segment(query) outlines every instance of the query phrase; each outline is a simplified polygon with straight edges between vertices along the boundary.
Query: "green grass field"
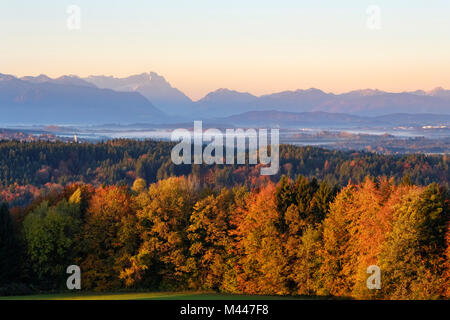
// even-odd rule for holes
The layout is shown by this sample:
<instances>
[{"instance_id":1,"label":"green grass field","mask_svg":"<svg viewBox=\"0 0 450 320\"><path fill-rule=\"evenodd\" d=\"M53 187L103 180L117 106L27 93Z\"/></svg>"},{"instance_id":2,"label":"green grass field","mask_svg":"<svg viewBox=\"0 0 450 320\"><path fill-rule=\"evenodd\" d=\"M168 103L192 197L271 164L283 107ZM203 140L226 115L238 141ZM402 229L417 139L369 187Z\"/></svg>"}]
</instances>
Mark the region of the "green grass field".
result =
<instances>
[{"instance_id":1,"label":"green grass field","mask_svg":"<svg viewBox=\"0 0 450 320\"><path fill-rule=\"evenodd\" d=\"M281 299L285 300L300 299L314 299L314 297L292 297L270 296L244 295L236 295L212 293L190 292L136 292L132 293L73 293L51 294L46 294L22 296L12 296L0 297L0 300L186 300L265 300L272 300Z\"/></svg>"}]
</instances>

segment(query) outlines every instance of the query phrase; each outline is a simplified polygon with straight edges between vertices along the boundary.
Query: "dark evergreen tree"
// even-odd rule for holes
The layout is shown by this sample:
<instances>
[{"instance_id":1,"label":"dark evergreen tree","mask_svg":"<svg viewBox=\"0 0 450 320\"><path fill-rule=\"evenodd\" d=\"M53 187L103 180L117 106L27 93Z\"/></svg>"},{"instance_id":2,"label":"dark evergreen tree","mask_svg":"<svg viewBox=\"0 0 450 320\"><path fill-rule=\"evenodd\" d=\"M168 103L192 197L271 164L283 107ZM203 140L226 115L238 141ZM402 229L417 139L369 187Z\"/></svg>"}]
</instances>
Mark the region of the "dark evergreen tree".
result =
<instances>
[{"instance_id":1,"label":"dark evergreen tree","mask_svg":"<svg viewBox=\"0 0 450 320\"><path fill-rule=\"evenodd\" d=\"M18 274L17 268L19 267L18 258L20 257L19 248L16 235L14 226L7 204L2 203L0 207L0 286L8 283L15 282Z\"/></svg>"},{"instance_id":2,"label":"dark evergreen tree","mask_svg":"<svg viewBox=\"0 0 450 320\"><path fill-rule=\"evenodd\" d=\"M327 214L329 210L329 205L333 200L336 193L336 188L331 188L326 181L322 181L319 186L318 190L314 194L312 200L311 199L310 213L308 217L308 224L314 224L321 223Z\"/></svg>"},{"instance_id":3,"label":"dark evergreen tree","mask_svg":"<svg viewBox=\"0 0 450 320\"><path fill-rule=\"evenodd\" d=\"M276 189L275 196L277 207L278 210L280 214L284 214L289 206L294 203L295 203L295 194L292 189L293 187L288 177L284 175L283 175L277 185Z\"/></svg>"}]
</instances>

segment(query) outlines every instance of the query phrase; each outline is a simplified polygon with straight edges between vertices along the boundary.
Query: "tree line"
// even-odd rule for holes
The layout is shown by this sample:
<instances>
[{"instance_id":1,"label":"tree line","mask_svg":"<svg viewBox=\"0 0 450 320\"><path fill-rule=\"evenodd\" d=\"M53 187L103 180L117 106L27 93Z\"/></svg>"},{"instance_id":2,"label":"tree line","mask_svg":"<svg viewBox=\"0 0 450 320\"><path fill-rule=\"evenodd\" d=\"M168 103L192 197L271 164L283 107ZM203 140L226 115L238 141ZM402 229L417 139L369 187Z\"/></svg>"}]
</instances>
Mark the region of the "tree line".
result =
<instances>
[{"instance_id":1,"label":"tree line","mask_svg":"<svg viewBox=\"0 0 450 320\"><path fill-rule=\"evenodd\" d=\"M313 147L300 147L289 145L280 145L280 174L268 177L261 177L259 165L174 165L170 158L170 152L174 144L170 142L147 140L143 141L123 139L103 142L78 144L72 143L39 141L35 142L0 141L0 201L7 202L14 206L28 204L30 200L40 195L73 183L91 184L95 186L121 184L131 186L135 179L142 178L149 183L175 176L191 175L200 181L201 185L219 190L225 187L245 186L249 188L260 185L265 185L269 180L276 184L283 174L293 179L300 174L308 178L316 177L333 185L346 186L349 182L357 184L362 183L366 175L393 177L397 183L405 176L409 176L410 181L417 185L427 185L434 182L449 187L449 158L445 155L426 155L422 154L404 155L384 155L366 152L355 152L331 150Z\"/></svg>"}]
</instances>

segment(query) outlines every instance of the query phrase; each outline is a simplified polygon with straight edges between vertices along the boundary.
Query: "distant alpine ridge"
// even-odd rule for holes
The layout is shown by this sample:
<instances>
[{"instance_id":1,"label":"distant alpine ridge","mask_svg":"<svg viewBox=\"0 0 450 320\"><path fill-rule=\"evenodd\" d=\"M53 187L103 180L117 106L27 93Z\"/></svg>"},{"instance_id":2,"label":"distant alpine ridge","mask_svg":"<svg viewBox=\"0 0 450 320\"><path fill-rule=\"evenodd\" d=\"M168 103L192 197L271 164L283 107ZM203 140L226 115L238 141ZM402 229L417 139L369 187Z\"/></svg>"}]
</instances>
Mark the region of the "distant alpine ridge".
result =
<instances>
[{"instance_id":1,"label":"distant alpine ridge","mask_svg":"<svg viewBox=\"0 0 450 320\"><path fill-rule=\"evenodd\" d=\"M313 112L320 111L332 113L342 113L366 116L377 116L395 113L421 113L450 114L450 91L439 88L430 92L412 92L392 93L375 90L361 90L340 94L326 93L317 89L286 91L257 97L248 93L244 93L225 89L220 89L207 95L195 104L196 112L201 114L208 111L216 116L228 116L239 113L251 111L267 111L271 110L289 112Z\"/></svg>"},{"instance_id":2,"label":"distant alpine ridge","mask_svg":"<svg viewBox=\"0 0 450 320\"><path fill-rule=\"evenodd\" d=\"M105 88L123 92L137 92L144 96L156 106L167 113L169 115L176 116L189 114L193 103L189 97L179 90L173 87L161 76L154 72L150 72L123 78L117 78L110 76L91 76L84 79L87 83L93 84L99 88Z\"/></svg>"},{"instance_id":3,"label":"distant alpine ridge","mask_svg":"<svg viewBox=\"0 0 450 320\"><path fill-rule=\"evenodd\" d=\"M121 92L108 89L101 89L75 76L66 76L55 79L51 79L43 75L36 77L25 77L21 79L8 75L0 74L0 124L88 124L111 123L152 122L160 122L165 120L165 114L157 108L147 99L137 92Z\"/></svg>"},{"instance_id":4,"label":"distant alpine ridge","mask_svg":"<svg viewBox=\"0 0 450 320\"><path fill-rule=\"evenodd\" d=\"M396 119L406 119L408 115L425 114L444 115L450 115L450 90L439 88L427 92L422 90L394 93L369 89L353 91L341 94L326 93L318 89L287 91L259 96L223 88L209 93L199 101L194 101L155 72L149 72L122 78L100 75L94 75L84 78L73 75L67 75L57 78L51 78L45 75L20 77L0 73L0 124L18 123L29 124L46 124L50 123L71 124L96 124L115 123L119 124L142 123L172 123L195 120L215 120L235 122L253 121L269 123L278 119L279 123L318 122L331 122L343 116L349 121L367 121L359 117L378 117L389 114L396 114ZM381 117L376 121L389 121Z\"/></svg>"},{"instance_id":5,"label":"distant alpine ridge","mask_svg":"<svg viewBox=\"0 0 450 320\"><path fill-rule=\"evenodd\" d=\"M421 113L450 114L450 90L438 88L428 92L421 90L411 92L393 93L369 89L353 91L341 94L326 93L318 89L311 88L306 90L286 91L260 96L256 96L249 93L222 88L209 93L198 101L194 102L179 90L173 87L161 76L153 72L122 78L102 76L90 76L84 80L99 87L122 91L137 91L147 98L156 106L160 108L170 115L182 116L193 119L204 118L224 117L251 111L267 111L271 110L293 112L308 112L323 111L333 113L343 113L367 116L376 116L394 113Z\"/></svg>"}]
</instances>

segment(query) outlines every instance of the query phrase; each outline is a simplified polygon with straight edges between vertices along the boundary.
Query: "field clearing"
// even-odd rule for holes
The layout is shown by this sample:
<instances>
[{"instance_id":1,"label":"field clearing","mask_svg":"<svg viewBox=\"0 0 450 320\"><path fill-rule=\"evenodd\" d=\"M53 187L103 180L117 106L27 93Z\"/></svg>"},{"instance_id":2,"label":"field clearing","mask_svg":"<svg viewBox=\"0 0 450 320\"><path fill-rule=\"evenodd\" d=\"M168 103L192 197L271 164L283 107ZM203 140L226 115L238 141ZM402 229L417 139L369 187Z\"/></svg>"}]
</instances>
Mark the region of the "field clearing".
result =
<instances>
[{"instance_id":1,"label":"field clearing","mask_svg":"<svg viewBox=\"0 0 450 320\"><path fill-rule=\"evenodd\" d=\"M214 293L188 292L136 292L132 293L71 293L49 294L45 294L21 296L12 296L0 297L0 300L281 300L296 300L313 299L317 297L297 297L275 296L242 295L220 294Z\"/></svg>"}]
</instances>

